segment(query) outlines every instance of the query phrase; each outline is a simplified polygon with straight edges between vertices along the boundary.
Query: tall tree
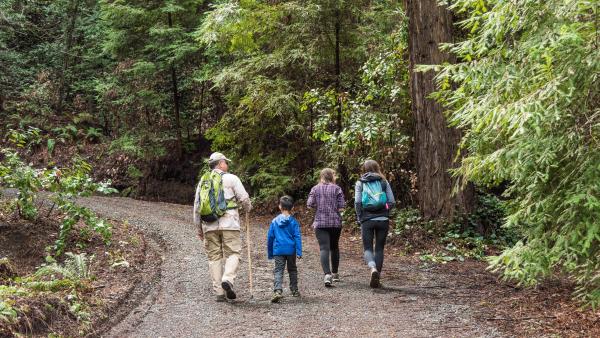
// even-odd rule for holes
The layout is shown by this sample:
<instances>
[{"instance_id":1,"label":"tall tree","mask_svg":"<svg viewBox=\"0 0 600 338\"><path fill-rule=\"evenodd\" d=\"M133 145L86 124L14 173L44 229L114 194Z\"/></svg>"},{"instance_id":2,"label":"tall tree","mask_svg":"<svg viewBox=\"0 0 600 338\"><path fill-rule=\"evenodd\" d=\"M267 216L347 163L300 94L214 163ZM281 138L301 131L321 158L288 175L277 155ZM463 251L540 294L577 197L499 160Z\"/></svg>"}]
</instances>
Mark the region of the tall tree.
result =
<instances>
[{"instance_id":1,"label":"tall tree","mask_svg":"<svg viewBox=\"0 0 600 338\"><path fill-rule=\"evenodd\" d=\"M365 148L382 150L372 145L367 145L370 135L387 136L393 133L380 133L379 127L387 127L390 121L378 119L386 110L369 115L372 111L347 98L356 96L361 84L362 67L367 60L369 52L389 53L389 49L377 49L398 24L398 2L390 0L377 2L326 0L269 1L223 1L210 12L197 34L219 66L211 70L211 80L225 94L228 110L223 119L207 133L216 148L225 149L240 159L238 168L255 178L252 185L265 192L264 196L276 195L291 185L312 182L315 166L338 166L342 181L348 182L359 159L343 149L348 145L363 144ZM360 139L357 128L368 129L369 136ZM386 65L373 66L383 72L395 73ZM361 113L360 118L352 113L353 109ZM373 152L363 158L382 154ZM313 155L320 161L315 163Z\"/></svg>"},{"instance_id":2,"label":"tall tree","mask_svg":"<svg viewBox=\"0 0 600 338\"><path fill-rule=\"evenodd\" d=\"M176 147L177 151L177 158L180 159L182 155L182 137L180 109L180 100L178 88L177 72L173 61L171 61L170 68L171 77L172 81L173 103L174 112L175 118L175 124L177 143ZM173 29L173 23L172 14L170 10L167 12L168 24L169 29Z\"/></svg>"},{"instance_id":3,"label":"tall tree","mask_svg":"<svg viewBox=\"0 0 600 338\"><path fill-rule=\"evenodd\" d=\"M462 213L471 211L474 201L473 187L469 186L453 194L453 190L457 185L449 171L457 166L455 161L461 136L460 131L448 126L448 122L444 115L444 107L429 96L436 90L433 71L419 72L414 69L419 65L437 65L447 62L454 63L454 56L440 50L440 44L453 42L453 16L446 6L440 6L438 0L407 0L406 4L409 20L409 56L411 73L410 88L415 126L415 150L418 184L418 202L423 215L428 219L446 219L452 217L456 211Z\"/></svg>"},{"instance_id":4,"label":"tall tree","mask_svg":"<svg viewBox=\"0 0 600 338\"><path fill-rule=\"evenodd\" d=\"M144 134L158 147L163 147L165 140L173 140L175 147L174 156L180 159L183 152L183 125L193 118L191 97L196 90L193 80L193 74L201 60L201 53L191 34L202 21L198 11L204 0L153 1L128 0L117 2L101 1L103 23L107 26L105 37L105 48L120 64L103 82L102 95L107 106L120 106L114 113L114 120L120 122L123 114L128 133ZM145 126L136 125L136 121L146 120ZM167 121L170 125L164 126Z\"/></svg>"},{"instance_id":5,"label":"tall tree","mask_svg":"<svg viewBox=\"0 0 600 338\"><path fill-rule=\"evenodd\" d=\"M507 209L506 227L517 229L527 238L493 260L493 266L509 278L513 278L526 285L533 285L546 276L552 276L558 271L568 273L577 286L576 295L596 308L600 307L600 39L598 28L598 2L582 0L519 1L515 2L499 1L453 0L453 9L465 17L463 25L471 33L465 41L451 45L460 62L442 66L439 80L442 87L438 97L452 107L451 122L464 129L463 146L469 151L458 173L481 185L493 186L503 182L506 187Z\"/></svg>"},{"instance_id":6,"label":"tall tree","mask_svg":"<svg viewBox=\"0 0 600 338\"><path fill-rule=\"evenodd\" d=\"M64 46L62 58L62 67L59 68L58 73L58 89L55 108L58 113L62 112L64 98L69 84L66 78L69 70L71 57L72 48L74 40L74 35L80 7L80 0L72 0L69 4L69 8L67 16L68 18L68 23L64 35Z\"/></svg>"}]
</instances>

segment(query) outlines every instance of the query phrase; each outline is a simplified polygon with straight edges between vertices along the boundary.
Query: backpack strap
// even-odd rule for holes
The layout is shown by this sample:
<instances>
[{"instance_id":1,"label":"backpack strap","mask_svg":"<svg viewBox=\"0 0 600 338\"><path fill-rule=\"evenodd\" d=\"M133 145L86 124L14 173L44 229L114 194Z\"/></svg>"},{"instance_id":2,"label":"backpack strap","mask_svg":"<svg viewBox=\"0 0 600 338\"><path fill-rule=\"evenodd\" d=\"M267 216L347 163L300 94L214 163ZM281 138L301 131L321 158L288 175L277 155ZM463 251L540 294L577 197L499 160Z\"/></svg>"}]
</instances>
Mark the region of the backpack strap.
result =
<instances>
[{"instance_id":1,"label":"backpack strap","mask_svg":"<svg viewBox=\"0 0 600 338\"><path fill-rule=\"evenodd\" d=\"M238 205L236 201L232 198L230 199L225 199L225 201L226 205L225 210L229 210L238 209L239 206ZM221 171L216 171L221 177L221 189L225 190L224 189L223 182L223 176L228 173Z\"/></svg>"}]
</instances>

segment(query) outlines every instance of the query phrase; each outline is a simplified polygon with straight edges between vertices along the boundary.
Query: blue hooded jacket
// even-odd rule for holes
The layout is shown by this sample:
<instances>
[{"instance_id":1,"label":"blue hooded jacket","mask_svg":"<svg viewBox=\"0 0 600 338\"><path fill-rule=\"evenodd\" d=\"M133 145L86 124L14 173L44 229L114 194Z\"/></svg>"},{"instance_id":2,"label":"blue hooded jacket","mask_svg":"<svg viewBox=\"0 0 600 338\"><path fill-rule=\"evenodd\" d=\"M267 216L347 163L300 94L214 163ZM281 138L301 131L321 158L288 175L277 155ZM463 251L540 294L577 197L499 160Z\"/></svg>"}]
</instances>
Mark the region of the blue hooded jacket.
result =
<instances>
[{"instance_id":1,"label":"blue hooded jacket","mask_svg":"<svg viewBox=\"0 0 600 338\"><path fill-rule=\"evenodd\" d=\"M292 216L287 216L280 214L271 222L267 237L268 259L273 259L273 256L286 255L293 255L302 256L302 242L299 222Z\"/></svg>"}]
</instances>

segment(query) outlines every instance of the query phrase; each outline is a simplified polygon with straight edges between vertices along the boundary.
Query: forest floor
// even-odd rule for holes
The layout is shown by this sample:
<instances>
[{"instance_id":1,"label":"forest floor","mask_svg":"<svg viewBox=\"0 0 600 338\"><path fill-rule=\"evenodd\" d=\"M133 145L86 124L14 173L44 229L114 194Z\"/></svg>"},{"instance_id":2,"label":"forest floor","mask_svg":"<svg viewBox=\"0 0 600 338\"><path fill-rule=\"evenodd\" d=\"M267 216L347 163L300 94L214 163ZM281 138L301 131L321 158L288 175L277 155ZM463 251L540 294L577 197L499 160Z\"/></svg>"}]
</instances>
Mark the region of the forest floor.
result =
<instances>
[{"instance_id":1,"label":"forest floor","mask_svg":"<svg viewBox=\"0 0 600 338\"><path fill-rule=\"evenodd\" d=\"M125 305L128 315L104 335L112 337L187 337L210 336L377 336L424 337L581 336L598 336L600 332L598 314L589 311L579 313L575 305L568 301L570 295L559 285L550 285L537 290L523 289L498 281L497 277L485 271L485 263L472 261L433 265L422 264L417 257L404 255L392 246L387 248L382 279L383 289L369 289L368 272L361 260L360 239L348 233L343 234L340 272L342 281L331 288L324 288L318 258L318 248L311 229L305 226L303 230L304 258L298 262L301 298L292 298L286 289L284 301L271 305L272 265L266 258L265 237L271 216L256 216L251 219L251 244L254 278L254 299L250 301L246 247L236 283L237 301L217 304L212 293L207 260L191 220L191 206L141 201L124 198L91 197L81 202L105 217L124 220L161 242L162 263L153 282L144 284L139 300Z\"/></svg>"},{"instance_id":2,"label":"forest floor","mask_svg":"<svg viewBox=\"0 0 600 338\"><path fill-rule=\"evenodd\" d=\"M20 291L13 294L8 301L12 306L19 309L19 318L15 321L0 320L0 337L26 336L37 337L47 337L49 333L59 337L70 337L87 335L100 336L105 328L115 325L123 319L137 300L146 295L144 287L156 281L161 263L159 254L161 250L158 244L135 227L126 223L113 220L112 244L107 247L99 236L81 237L82 224L76 224L67 244L67 252L83 253L88 260L87 265L92 276L90 280L75 287L57 287L50 290L41 290L25 287L21 282L34 276L38 268L45 262L45 258L56 239L60 222L60 216L57 212L36 221L28 221L0 211L0 289L10 286L21 286ZM45 216L49 209L45 205L42 212ZM5 202L0 197L0 203Z\"/></svg>"}]
</instances>

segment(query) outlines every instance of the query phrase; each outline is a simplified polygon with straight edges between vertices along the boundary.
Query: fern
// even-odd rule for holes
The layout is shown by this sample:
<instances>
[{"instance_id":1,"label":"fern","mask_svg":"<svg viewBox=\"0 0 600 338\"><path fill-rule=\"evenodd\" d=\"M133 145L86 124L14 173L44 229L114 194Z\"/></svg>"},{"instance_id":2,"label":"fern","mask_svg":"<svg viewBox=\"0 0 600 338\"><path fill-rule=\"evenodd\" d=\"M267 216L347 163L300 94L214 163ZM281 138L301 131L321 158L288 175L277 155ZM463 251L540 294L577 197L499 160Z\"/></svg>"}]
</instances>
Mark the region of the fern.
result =
<instances>
[{"instance_id":1,"label":"fern","mask_svg":"<svg viewBox=\"0 0 600 338\"><path fill-rule=\"evenodd\" d=\"M64 264L59 264L55 261L48 265L43 266L36 271L35 275L36 277L51 276L51 277L62 276L63 279L67 279L76 282L86 279L89 279L90 275L89 265L95 256L88 257L85 253L78 254L74 254L70 252L67 252Z\"/></svg>"},{"instance_id":2,"label":"fern","mask_svg":"<svg viewBox=\"0 0 600 338\"><path fill-rule=\"evenodd\" d=\"M0 301L0 321L2 321L8 323L14 323L17 318L17 313L8 303L4 301Z\"/></svg>"}]
</instances>

